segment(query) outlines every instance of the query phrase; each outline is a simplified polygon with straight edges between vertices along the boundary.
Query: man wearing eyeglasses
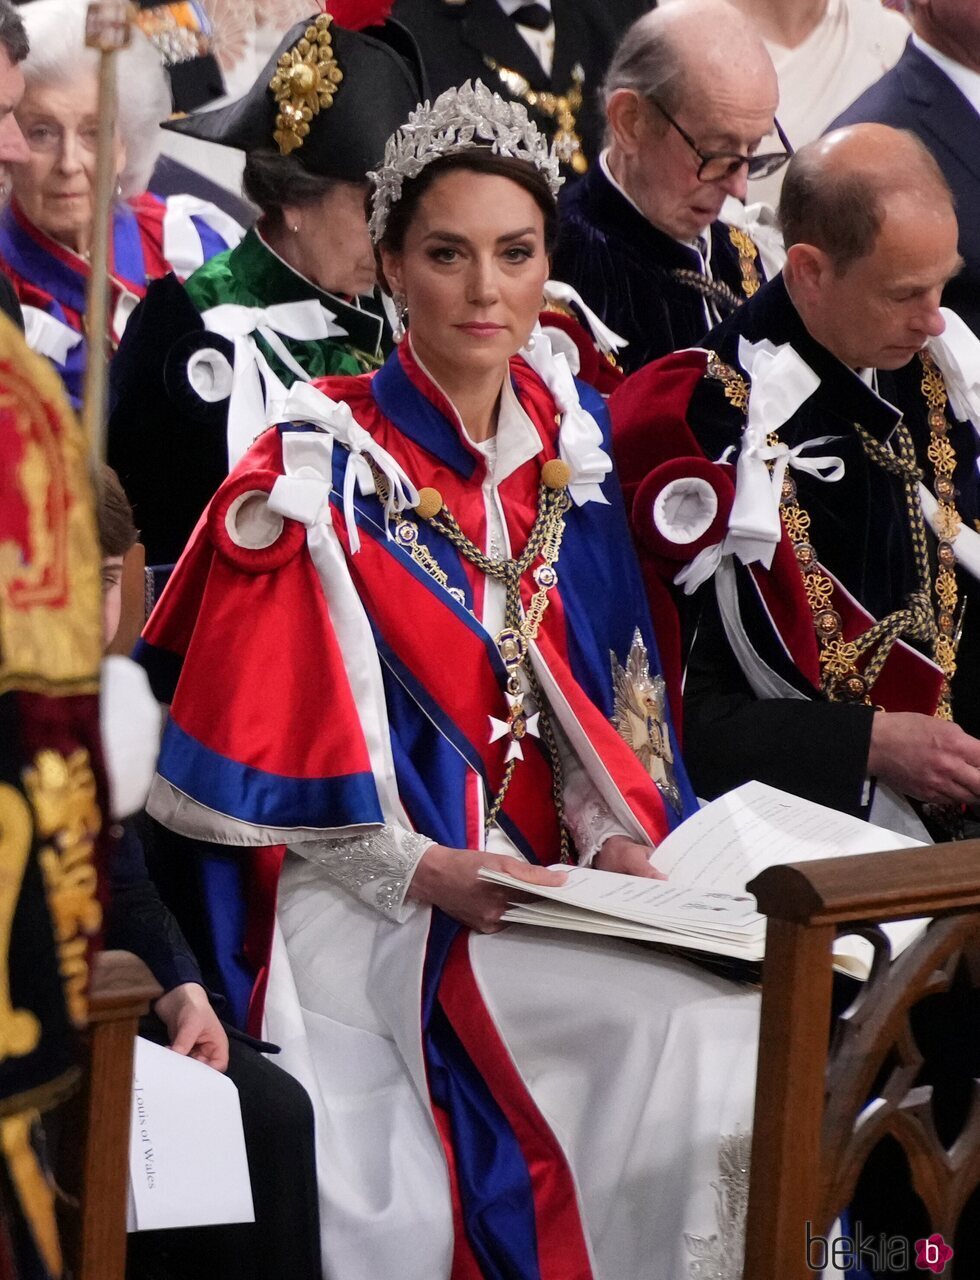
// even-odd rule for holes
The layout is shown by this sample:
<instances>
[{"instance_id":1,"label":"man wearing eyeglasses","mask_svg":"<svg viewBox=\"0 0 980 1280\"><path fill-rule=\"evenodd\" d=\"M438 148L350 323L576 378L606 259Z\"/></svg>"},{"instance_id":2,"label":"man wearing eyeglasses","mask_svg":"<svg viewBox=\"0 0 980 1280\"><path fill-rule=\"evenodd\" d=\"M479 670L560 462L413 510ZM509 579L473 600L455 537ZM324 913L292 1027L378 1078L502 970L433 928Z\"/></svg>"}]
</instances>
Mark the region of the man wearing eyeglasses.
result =
<instances>
[{"instance_id":1,"label":"man wearing eyeglasses","mask_svg":"<svg viewBox=\"0 0 980 1280\"><path fill-rule=\"evenodd\" d=\"M779 96L776 75L762 41L743 18L723 0L678 0L634 22L616 51L605 82L606 148L585 179L566 192L562 204L562 228L552 274L576 287L587 303L630 345L619 356L627 373L673 350L691 345L756 291L765 276L756 243L746 232L719 219L725 199L745 200L748 176L772 173L787 161L790 149L774 118Z\"/></svg>"}]
</instances>

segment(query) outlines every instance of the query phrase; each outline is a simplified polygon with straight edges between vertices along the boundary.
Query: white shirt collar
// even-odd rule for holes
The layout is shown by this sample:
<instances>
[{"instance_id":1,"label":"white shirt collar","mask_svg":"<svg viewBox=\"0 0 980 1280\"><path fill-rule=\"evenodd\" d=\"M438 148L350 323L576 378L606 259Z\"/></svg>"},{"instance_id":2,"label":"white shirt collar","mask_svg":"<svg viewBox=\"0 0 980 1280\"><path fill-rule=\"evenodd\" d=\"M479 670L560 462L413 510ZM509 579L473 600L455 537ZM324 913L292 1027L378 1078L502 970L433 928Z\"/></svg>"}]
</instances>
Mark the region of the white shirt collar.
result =
<instances>
[{"instance_id":1,"label":"white shirt collar","mask_svg":"<svg viewBox=\"0 0 980 1280\"><path fill-rule=\"evenodd\" d=\"M551 0L497 0L499 6L506 15L510 16L518 9L530 3L536 3L551 12Z\"/></svg>"},{"instance_id":2,"label":"white shirt collar","mask_svg":"<svg viewBox=\"0 0 980 1280\"><path fill-rule=\"evenodd\" d=\"M498 415L497 431L490 449L471 439L456 408L445 391L425 366L413 348L413 356L419 368L441 393L453 410L460 430L468 443L486 458L492 482L498 485L521 466L539 453L542 447L541 440L531 420L521 405L514 390L509 374L504 378Z\"/></svg>"},{"instance_id":3,"label":"white shirt collar","mask_svg":"<svg viewBox=\"0 0 980 1280\"><path fill-rule=\"evenodd\" d=\"M916 34L912 34L913 45L943 71L978 113L980 113L980 73L973 71L947 55L937 50L922 39Z\"/></svg>"},{"instance_id":4,"label":"white shirt collar","mask_svg":"<svg viewBox=\"0 0 980 1280\"><path fill-rule=\"evenodd\" d=\"M469 442L487 459L488 470L493 485L498 486L512 474L541 451L542 445L537 431L518 399L510 378L504 379L498 415L496 436L484 443Z\"/></svg>"}]
</instances>

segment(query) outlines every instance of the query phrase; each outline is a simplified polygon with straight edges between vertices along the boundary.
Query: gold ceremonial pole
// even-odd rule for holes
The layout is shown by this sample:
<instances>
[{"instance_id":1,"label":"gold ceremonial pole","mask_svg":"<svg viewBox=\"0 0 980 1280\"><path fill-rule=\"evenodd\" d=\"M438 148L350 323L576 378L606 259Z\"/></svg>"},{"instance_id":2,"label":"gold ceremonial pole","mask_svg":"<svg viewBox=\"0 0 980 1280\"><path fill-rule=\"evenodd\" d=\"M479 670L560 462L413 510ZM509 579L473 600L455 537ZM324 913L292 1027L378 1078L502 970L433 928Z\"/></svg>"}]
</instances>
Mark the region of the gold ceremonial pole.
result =
<instances>
[{"instance_id":1,"label":"gold ceremonial pole","mask_svg":"<svg viewBox=\"0 0 980 1280\"><path fill-rule=\"evenodd\" d=\"M93 225L90 249L90 275L87 293L85 326L88 340L88 352L83 395L82 420L95 472L105 458L108 355L106 339L109 296L109 253L112 212L117 176L115 172L115 133L117 113L116 55L129 41L128 5L122 0L94 0L88 7L86 22L86 45L100 52L96 169L93 196Z\"/></svg>"}]
</instances>

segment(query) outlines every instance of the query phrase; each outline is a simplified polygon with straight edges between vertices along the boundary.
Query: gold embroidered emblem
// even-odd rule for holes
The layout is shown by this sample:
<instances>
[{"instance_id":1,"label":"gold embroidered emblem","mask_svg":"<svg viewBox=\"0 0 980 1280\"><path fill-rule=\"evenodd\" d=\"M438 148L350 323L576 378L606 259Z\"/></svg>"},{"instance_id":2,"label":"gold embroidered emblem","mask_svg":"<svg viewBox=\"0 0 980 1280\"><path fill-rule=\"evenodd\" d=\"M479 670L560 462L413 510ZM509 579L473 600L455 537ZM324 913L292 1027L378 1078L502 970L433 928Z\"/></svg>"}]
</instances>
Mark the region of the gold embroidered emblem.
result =
<instances>
[{"instance_id":1,"label":"gold embroidered emblem","mask_svg":"<svg viewBox=\"0 0 980 1280\"><path fill-rule=\"evenodd\" d=\"M19 791L4 783L0 788L0 917L0 951L4 958L0 970L0 1059L25 1056L36 1048L40 1038L40 1025L35 1015L28 1010L13 1008L9 982L9 960L12 926L32 845L33 823L29 805Z\"/></svg>"},{"instance_id":2,"label":"gold embroidered emblem","mask_svg":"<svg viewBox=\"0 0 980 1280\"><path fill-rule=\"evenodd\" d=\"M320 14L291 49L281 55L276 72L268 86L275 96L278 110L273 136L282 155L288 155L300 147L310 131L310 122L321 111L329 108L343 78L343 73L334 55L330 28L332 20L330 14Z\"/></svg>"},{"instance_id":3,"label":"gold embroidered emblem","mask_svg":"<svg viewBox=\"0 0 980 1280\"><path fill-rule=\"evenodd\" d=\"M624 668L614 653L610 653L614 700L613 723L617 731L638 758L664 797L676 811L681 809L681 798L674 771L674 760L667 722L666 688L663 676L650 674L649 657L640 632L636 628Z\"/></svg>"},{"instance_id":4,"label":"gold embroidered emblem","mask_svg":"<svg viewBox=\"0 0 980 1280\"><path fill-rule=\"evenodd\" d=\"M709 351L706 372L708 377L721 382L725 396L735 409L743 412L747 410L749 399L749 385L747 379L719 358L715 352Z\"/></svg>"},{"instance_id":5,"label":"gold embroidered emblem","mask_svg":"<svg viewBox=\"0 0 980 1280\"><path fill-rule=\"evenodd\" d=\"M38 833L45 842L39 856L59 952L60 968L69 1015L78 1027L84 1026L87 1012L88 940L101 926L102 912L96 894L97 878L92 859L95 840L101 825L101 814L96 799L96 785L87 750L79 748L67 758L52 750L41 751L24 776L25 786L34 808Z\"/></svg>"},{"instance_id":6,"label":"gold embroidered emblem","mask_svg":"<svg viewBox=\"0 0 980 1280\"><path fill-rule=\"evenodd\" d=\"M47 1273L52 1276L61 1276L63 1262L55 1212L55 1193L51 1181L41 1166L31 1141L32 1130L39 1117L38 1111L28 1111L0 1118L0 1144L12 1182L30 1228L31 1234L44 1262Z\"/></svg>"},{"instance_id":7,"label":"gold embroidered emblem","mask_svg":"<svg viewBox=\"0 0 980 1280\"><path fill-rule=\"evenodd\" d=\"M759 290L761 283L757 264L758 250L753 240L745 231L735 227L729 227L729 239L738 252L742 289L746 298L750 298Z\"/></svg>"},{"instance_id":8,"label":"gold embroidered emblem","mask_svg":"<svg viewBox=\"0 0 980 1280\"><path fill-rule=\"evenodd\" d=\"M74 419L61 382L48 361L30 351L12 322L0 315L0 445L0 693L11 689L49 694L96 693L101 656L100 569L83 437Z\"/></svg>"}]
</instances>

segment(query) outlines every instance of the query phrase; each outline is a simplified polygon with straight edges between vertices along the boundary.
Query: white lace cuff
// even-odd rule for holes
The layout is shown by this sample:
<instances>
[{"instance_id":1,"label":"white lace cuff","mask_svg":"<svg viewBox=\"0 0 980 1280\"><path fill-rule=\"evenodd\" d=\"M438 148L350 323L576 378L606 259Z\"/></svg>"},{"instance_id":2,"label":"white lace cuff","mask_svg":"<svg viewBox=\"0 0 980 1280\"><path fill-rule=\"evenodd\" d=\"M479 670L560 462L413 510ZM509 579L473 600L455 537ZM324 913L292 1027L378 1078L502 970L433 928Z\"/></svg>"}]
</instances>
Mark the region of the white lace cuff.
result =
<instances>
[{"instance_id":1,"label":"white lace cuff","mask_svg":"<svg viewBox=\"0 0 980 1280\"><path fill-rule=\"evenodd\" d=\"M577 808L570 808L566 799L566 821L573 837L578 852L580 865L589 867L607 839L613 836L628 834L597 792L582 801Z\"/></svg>"},{"instance_id":2,"label":"white lace cuff","mask_svg":"<svg viewBox=\"0 0 980 1280\"><path fill-rule=\"evenodd\" d=\"M406 894L421 856L436 842L421 834L393 824L359 830L355 833L339 835L291 846L294 852L321 867L327 878L388 918L401 922L406 919L412 907L406 903Z\"/></svg>"},{"instance_id":3,"label":"white lace cuff","mask_svg":"<svg viewBox=\"0 0 980 1280\"><path fill-rule=\"evenodd\" d=\"M556 726L556 737L562 760L564 776L563 801L565 820L575 844L580 865L590 865L606 840L615 835L628 835L622 824L611 811L583 766L564 733Z\"/></svg>"}]
</instances>

